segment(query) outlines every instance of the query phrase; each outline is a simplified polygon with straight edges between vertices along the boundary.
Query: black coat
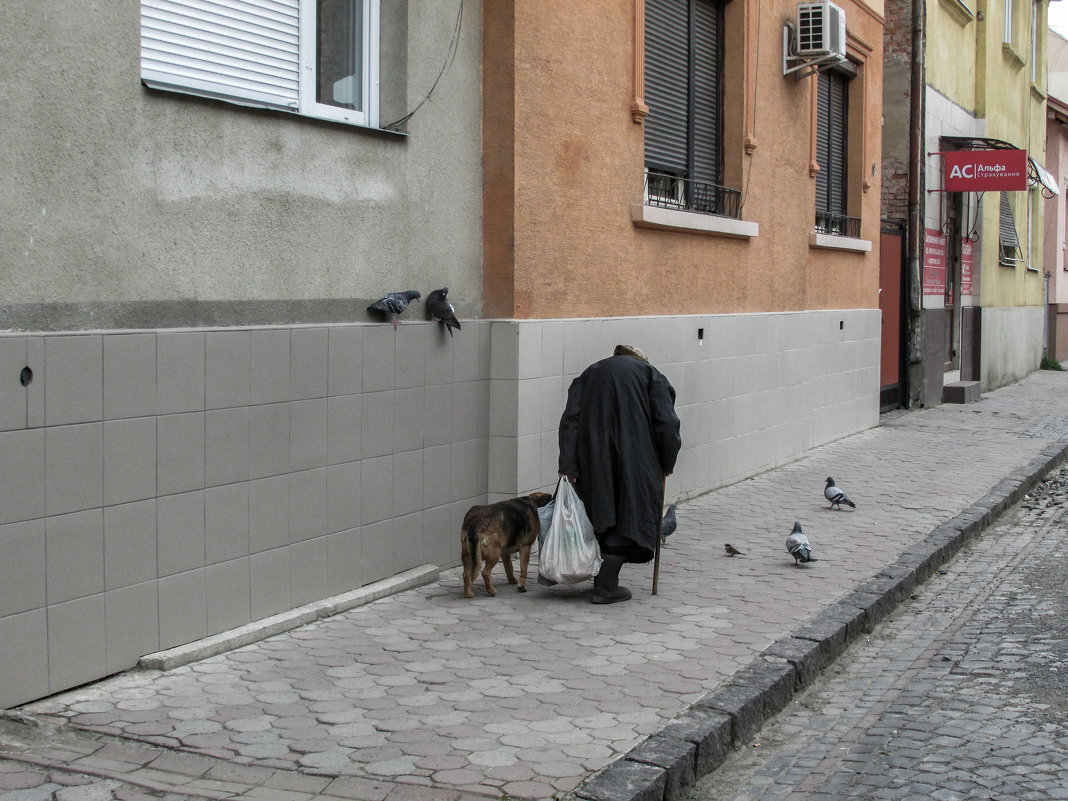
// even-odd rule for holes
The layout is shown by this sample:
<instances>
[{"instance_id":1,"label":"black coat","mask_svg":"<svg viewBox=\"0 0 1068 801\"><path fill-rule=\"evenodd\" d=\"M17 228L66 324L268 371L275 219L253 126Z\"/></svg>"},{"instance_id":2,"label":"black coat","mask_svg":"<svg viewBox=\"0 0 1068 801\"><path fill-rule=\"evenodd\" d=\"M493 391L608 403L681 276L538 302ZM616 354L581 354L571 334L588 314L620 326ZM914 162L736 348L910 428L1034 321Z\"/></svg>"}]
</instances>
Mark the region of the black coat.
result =
<instances>
[{"instance_id":1,"label":"black coat","mask_svg":"<svg viewBox=\"0 0 1068 801\"><path fill-rule=\"evenodd\" d=\"M675 391L665 376L652 366L630 355L608 357L588 367L570 386L567 403L559 425L559 472L577 480L575 488L597 533L611 529L647 551L651 560L659 530L664 476L673 472L681 444L679 419L674 409Z\"/></svg>"}]
</instances>

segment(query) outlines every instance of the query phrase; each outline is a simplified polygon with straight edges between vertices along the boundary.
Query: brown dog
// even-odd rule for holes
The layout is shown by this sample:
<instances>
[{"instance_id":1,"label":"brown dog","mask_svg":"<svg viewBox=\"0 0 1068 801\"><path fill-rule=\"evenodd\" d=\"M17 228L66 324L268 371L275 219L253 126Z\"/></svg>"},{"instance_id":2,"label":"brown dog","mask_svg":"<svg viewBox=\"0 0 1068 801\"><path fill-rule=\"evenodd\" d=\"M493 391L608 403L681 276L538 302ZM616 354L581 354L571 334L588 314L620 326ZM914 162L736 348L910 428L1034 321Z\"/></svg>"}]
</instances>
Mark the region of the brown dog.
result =
<instances>
[{"instance_id":1,"label":"brown dog","mask_svg":"<svg viewBox=\"0 0 1068 801\"><path fill-rule=\"evenodd\" d=\"M488 594L493 597L497 592L492 584L490 574L497 561L503 559L508 582L519 585L518 592L526 592L526 579L531 547L541 530L537 509L551 501L553 496L542 491L488 505L474 505L466 513L461 530L461 557L463 566L464 598L474 598L472 583L476 578L480 562L486 563L481 573ZM514 573L511 556L517 550L520 555L520 577L517 583Z\"/></svg>"}]
</instances>

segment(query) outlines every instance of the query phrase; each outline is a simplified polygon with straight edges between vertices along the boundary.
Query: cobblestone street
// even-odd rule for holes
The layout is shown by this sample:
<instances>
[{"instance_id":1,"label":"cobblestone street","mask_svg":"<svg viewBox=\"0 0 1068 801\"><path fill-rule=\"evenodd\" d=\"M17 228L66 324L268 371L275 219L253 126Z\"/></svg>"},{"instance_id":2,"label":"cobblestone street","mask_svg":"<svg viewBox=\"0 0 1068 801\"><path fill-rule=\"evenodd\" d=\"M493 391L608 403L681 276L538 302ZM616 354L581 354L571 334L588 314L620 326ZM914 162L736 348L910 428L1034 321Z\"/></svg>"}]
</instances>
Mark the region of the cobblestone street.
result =
<instances>
[{"instance_id":1,"label":"cobblestone street","mask_svg":"<svg viewBox=\"0 0 1068 801\"><path fill-rule=\"evenodd\" d=\"M695 786L690 798L702 801L745 801L859 799L885 801L992 799L998 801L1068 799L1068 671L1066 667L1068 519L1065 508L1068 473L1062 468L999 523L966 549L925 585L866 640L855 644L826 675L762 730L756 740Z\"/></svg>"}]
</instances>

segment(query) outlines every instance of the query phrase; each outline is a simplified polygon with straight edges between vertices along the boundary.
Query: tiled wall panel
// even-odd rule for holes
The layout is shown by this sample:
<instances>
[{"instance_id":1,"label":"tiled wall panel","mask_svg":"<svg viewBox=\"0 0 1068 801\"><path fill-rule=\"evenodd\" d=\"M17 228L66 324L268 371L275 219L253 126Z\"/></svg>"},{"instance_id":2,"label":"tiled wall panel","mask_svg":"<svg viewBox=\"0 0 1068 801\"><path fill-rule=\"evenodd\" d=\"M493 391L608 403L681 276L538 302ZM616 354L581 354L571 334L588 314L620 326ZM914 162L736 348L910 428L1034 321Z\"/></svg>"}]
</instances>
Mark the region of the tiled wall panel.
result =
<instances>
[{"instance_id":1,"label":"tiled wall panel","mask_svg":"<svg viewBox=\"0 0 1068 801\"><path fill-rule=\"evenodd\" d=\"M106 332L0 336L0 642L0 706L10 706L130 667L145 653L176 646L382 579L422 564L456 565L458 527L469 505L555 486L558 421L573 377L624 341L642 347L675 385L685 445L668 490L672 498L690 497L790 460L808 448L878 423L878 311L827 311L776 315L532 321L465 321L463 331L450 339L434 324L308 326L233 330ZM22 387L18 374L28 365L34 379Z\"/></svg>"}]
</instances>

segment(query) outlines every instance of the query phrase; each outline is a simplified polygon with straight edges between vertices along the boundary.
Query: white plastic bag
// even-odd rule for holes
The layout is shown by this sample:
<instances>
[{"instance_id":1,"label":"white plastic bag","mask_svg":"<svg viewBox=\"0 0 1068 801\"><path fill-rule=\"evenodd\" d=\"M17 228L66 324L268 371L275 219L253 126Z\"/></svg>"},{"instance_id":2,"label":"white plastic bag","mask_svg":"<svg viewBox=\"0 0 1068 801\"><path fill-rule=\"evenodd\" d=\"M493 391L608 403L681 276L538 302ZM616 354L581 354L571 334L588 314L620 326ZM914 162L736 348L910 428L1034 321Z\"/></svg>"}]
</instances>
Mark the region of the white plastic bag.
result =
<instances>
[{"instance_id":1,"label":"white plastic bag","mask_svg":"<svg viewBox=\"0 0 1068 801\"><path fill-rule=\"evenodd\" d=\"M555 499L538 509L540 528L538 536L539 551L543 547L545 538L551 526L552 518L555 507Z\"/></svg>"},{"instance_id":2,"label":"white plastic bag","mask_svg":"<svg viewBox=\"0 0 1068 801\"><path fill-rule=\"evenodd\" d=\"M551 523L539 551L539 574L552 581L573 584L592 578L599 572L602 560L592 524L587 515L583 504L569 481L562 477L558 485Z\"/></svg>"}]
</instances>

